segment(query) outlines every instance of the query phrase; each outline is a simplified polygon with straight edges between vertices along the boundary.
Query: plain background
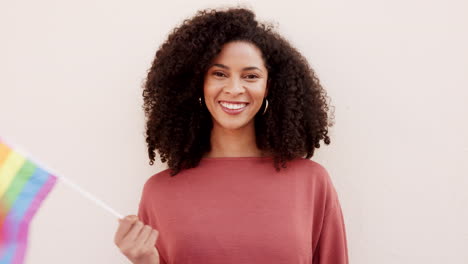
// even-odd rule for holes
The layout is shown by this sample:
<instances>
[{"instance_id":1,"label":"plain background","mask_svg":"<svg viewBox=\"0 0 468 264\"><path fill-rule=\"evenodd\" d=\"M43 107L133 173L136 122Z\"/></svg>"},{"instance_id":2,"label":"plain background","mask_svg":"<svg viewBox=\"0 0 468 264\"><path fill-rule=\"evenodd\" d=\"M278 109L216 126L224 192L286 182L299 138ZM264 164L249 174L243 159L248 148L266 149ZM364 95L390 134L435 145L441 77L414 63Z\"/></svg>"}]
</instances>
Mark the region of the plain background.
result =
<instances>
[{"instance_id":1,"label":"plain background","mask_svg":"<svg viewBox=\"0 0 468 264\"><path fill-rule=\"evenodd\" d=\"M377 0L337 1L271 1L239 2L254 9L259 20L276 23L279 32L289 39L307 58L317 73L335 108L335 125L330 130L332 145L319 148L312 159L327 167L339 195L346 221L350 261L357 264L430 263L468 263L468 33L468 2L452 0L440 1ZM144 137L141 87L155 52L170 30L202 8L237 5L236 1L103 1L45 1L2 1L0 5L0 135L19 144L38 159L98 196L124 215L136 213L142 186L148 177L166 168L166 163L149 166ZM59 183L47 198L31 224L30 242L26 263L129 263L112 242L118 222L115 217L85 199L65 185Z\"/></svg>"}]
</instances>

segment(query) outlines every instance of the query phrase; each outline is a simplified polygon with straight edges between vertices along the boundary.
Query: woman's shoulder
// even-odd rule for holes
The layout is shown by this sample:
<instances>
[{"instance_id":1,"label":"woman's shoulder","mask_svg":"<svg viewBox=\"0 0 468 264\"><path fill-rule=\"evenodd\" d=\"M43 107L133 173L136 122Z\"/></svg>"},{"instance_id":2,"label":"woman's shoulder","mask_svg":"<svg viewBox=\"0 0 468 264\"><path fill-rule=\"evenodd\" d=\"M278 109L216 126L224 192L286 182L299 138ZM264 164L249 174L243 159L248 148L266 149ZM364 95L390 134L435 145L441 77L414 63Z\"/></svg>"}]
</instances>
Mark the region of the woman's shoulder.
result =
<instances>
[{"instance_id":1,"label":"woman's shoulder","mask_svg":"<svg viewBox=\"0 0 468 264\"><path fill-rule=\"evenodd\" d=\"M291 166L294 167L294 171L295 171L312 178L315 180L319 180L323 183L327 183L331 181L329 173L325 166L323 165L319 162L301 157L302 158L298 158L294 159L291 163Z\"/></svg>"},{"instance_id":2,"label":"woman's shoulder","mask_svg":"<svg viewBox=\"0 0 468 264\"><path fill-rule=\"evenodd\" d=\"M328 173L325 167L320 163L316 161L310 159L302 158L304 157L300 157L293 160L293 163L297 168L306 170L310 172L324 174L324 173Z\"/></svg>"},{"instance_id":3,"label":"woman's shoulder","mask_svg":"<svg viewBox=\"0 0 468 264\"><path fill-rule=\"evenodd\" d=\"M150 189L154 187L160 179L164 177L168 177L170 173L170 169L168 167L167 169L163 169L163 170L156 173L151 176L145 181L144 186L145 189L148 188Z\"/></svg>"}]
</instances>

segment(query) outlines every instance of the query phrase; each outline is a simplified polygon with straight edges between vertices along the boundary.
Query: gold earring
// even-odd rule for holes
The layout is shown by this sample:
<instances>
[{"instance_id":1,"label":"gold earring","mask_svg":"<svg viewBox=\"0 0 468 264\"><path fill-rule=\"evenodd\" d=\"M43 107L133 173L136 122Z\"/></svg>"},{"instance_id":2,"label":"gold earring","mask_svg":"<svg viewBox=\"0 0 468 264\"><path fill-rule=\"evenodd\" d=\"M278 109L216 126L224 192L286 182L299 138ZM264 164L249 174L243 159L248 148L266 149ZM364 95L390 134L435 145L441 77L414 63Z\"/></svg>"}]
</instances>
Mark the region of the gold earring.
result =
<instances>
[{"instance_id":1,"label":"gold earring","mask_svg":"<svg viewBox=\"0 0 468 264\"><path fill-rule=\"evenodd\" d=\"M264 115L268 107L268 102L267 98L265 98L266 102L266 105L262 115Z\"/></svg>"}]
</instances>

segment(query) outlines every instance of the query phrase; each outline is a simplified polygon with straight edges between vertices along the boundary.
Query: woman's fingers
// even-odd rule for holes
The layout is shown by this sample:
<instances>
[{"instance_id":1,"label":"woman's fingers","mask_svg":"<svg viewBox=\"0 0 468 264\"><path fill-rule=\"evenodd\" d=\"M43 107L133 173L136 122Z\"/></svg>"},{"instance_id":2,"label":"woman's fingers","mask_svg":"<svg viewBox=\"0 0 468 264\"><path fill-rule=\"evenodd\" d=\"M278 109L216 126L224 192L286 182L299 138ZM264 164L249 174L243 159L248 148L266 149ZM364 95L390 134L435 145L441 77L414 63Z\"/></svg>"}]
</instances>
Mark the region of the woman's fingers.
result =
<instances>
[{"instance_id":1,"label":"woman's fingers","mask_svg":"<svg viewBox=\"0 0 468 264\"><path fill-rule=\"evenodd\" d=\"M158 231L140 221L137 216L131 215L119 220L119 227L115 236L115 243L126 257L133 262L156 262L159 255L155 247L155 243L158 235Z\"/></svg>"},{"instance_id":2,"label":"woman's fingers","mask_svg":"<svg viewBox=\"0 0 468 264\"><path fill-rule=\"evenodd\" d=\"M143 247L145 242L151 233L152 229L151 226L147 225L144 225L141 229L140 234L139 232L138 236L135 241L135 246L139 247Z\"/></svg>"},{"instance_id":3,"label":"woman's fingers","mask_svg":"<svg viewBox=\"0 0 468 264\"><path fill-rule=\"evenodd\" d=\"M143 222L139 221L135 221L137 222L134 222L130 230L124 237L125 240L128 241L135 241L137 237L144 225Z\"/></svg>"},{"instance_id":4,"label":"woman's fingers","mask_svg":"<svg viewBox=\"0 0 468 264\"><path fill-rule=\"evenodd\" d=\"M150 234L144 244L145 247L155 247L156 241L159 234L157 230L153 229L150 233Z\"/></svg>"},{"instance_id":5,"label":"woman's fingers","mask_svg":"<svg viewBox=\"0 0 468 264\"><path fill-rule=\"evenodd\" d=\"M139 218L133 215L129 215L129 216L124 217L126 218L119 219L119 226L117 231L115 234L114 241L116 244L123 239L125 235L129 232L134 222L136 222L138 219Z\"/></svg>"}]
</instances>

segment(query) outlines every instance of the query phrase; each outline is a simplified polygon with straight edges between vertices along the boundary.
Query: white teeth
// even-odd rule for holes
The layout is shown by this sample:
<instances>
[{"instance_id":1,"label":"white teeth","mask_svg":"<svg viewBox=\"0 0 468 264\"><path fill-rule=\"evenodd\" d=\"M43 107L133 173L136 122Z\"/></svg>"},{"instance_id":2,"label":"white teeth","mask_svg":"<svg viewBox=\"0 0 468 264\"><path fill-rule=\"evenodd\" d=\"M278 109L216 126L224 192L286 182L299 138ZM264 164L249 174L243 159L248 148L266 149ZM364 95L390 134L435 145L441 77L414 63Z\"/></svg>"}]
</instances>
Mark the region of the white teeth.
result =
<instances>
[{"instance_id":1,"label":"white teeth","mask_svg":"<svg viewBox=\"0 0 468 264\"><path fill-rule=\"evenodd\" d=\"M240 109L246 106L247 105L246 103L234 104L224 102L220 102L221 105L227 108L232 109Z\"/></svg>"}]
</instances>

